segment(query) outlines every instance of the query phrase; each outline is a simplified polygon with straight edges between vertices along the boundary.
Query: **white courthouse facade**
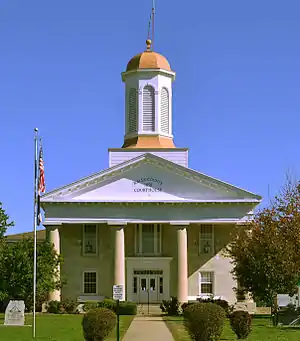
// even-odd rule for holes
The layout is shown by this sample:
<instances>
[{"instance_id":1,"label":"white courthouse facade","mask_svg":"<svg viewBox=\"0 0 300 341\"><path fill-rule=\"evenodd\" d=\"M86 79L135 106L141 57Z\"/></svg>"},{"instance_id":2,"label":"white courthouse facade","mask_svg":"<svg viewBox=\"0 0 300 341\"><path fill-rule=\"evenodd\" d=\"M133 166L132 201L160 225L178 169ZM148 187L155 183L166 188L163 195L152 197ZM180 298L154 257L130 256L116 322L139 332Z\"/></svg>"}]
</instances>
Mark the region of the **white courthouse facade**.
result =
<instances>
[{"instance_id":1,"label":"white courthouse facade","mask_svg":"<svg viewBox=\"0 0 300 341\"><path fill-rule=\"evenodd\" d=\"M172 131L172 83L175 79L175 74L165 57L151 50L151 42L147 41L147 50L133 57L122 74L122 79L125 84L125 134L123 147L109 149L109 168L73 183L45 194L41 200L45 215L44 224L48 237L65 260L59 272L66 282L61 290L51 293L49 299L72 298L80 301L99 300L105 297L112 297L112 286L117 283L124 286L124 299L140 302L158 303L175 295L182 302L209 295L219 296L233 304L236 300L233 288L237 286L230 272L232 268L230 261L221 252L230 241L232 231L245 225L254 208L260 203L261 197L188 168L188 148L175 148Z\"/></svg>"}]
</instances>

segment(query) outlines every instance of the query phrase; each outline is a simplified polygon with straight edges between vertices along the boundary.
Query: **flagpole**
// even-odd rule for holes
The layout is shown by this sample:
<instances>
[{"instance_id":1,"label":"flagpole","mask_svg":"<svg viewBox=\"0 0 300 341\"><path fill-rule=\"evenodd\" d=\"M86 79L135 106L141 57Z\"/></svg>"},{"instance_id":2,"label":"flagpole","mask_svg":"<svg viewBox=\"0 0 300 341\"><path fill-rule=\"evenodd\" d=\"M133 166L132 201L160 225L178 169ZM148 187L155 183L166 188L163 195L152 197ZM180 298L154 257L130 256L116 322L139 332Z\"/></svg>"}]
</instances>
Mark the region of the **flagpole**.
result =
<instances>
[{"instance_id":1,"label":"flagpole","mask_svg":"<svg viewBox=\"0 0 300 341\"><path fill-rule=\"evenodd\" d=\"M38 128L35 128L34 131L34 219L33 223L34 241L34 263L33 268L34 266L33 283L33 323L32 334L34 340L36 337L36 285L37 261L36 257L37 251L37 236L36 232L37 226L37 197L38 175Z\"/></svg>"}]
</instances>

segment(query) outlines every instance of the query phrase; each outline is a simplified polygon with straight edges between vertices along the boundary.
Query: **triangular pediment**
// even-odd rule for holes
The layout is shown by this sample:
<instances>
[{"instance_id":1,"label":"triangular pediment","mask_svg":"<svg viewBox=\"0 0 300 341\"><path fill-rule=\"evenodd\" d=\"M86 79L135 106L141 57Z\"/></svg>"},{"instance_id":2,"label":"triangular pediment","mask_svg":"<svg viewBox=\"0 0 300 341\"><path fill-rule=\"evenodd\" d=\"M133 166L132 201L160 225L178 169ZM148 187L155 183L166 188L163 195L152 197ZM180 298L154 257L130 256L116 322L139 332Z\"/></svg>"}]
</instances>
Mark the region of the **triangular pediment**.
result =
<instances>
[{"instance_id":1,"label":"triangular pediment","mask_svg":"<svg viewBox=\"0 0 300 341\"><path fill-rule=\"evenodd\" d=\"M123 163L64 187L48 193L42 197L42 202L55 202L59 201L76 202L111 202L118 201L127 202L134 201L140 202L147 201L172 201L226 202L230 201L237 202L260 202L261 197L249 192L208 176L159 157L151 154L145 154L136 158Z\"/></svg>"}]
</instances>

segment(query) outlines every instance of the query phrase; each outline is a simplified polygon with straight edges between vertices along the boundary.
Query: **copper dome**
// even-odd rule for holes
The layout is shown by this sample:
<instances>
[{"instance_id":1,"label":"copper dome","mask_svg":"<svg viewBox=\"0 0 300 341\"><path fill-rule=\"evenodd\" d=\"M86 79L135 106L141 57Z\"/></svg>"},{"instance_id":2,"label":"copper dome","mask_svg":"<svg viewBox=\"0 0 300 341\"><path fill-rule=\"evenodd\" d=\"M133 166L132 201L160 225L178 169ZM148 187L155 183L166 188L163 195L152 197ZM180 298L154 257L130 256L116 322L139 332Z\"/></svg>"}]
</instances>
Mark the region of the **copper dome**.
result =
<instances>
[{"instance_id":1,"label":"copper dome","mask_svg":"<svg viewBox=\"0 0 300 341\"><path fill-rule=\"evenodd\" d=\"M150 50L151 44L151 40L147 40L146 42L147 46L147 50L134 56L135 57L131 58L127 65L126 72L129 71L140 69L163 69L171 72L171 68L169 63L165 57L158 53L154 52Z\"/></svg>"}]
</instances>

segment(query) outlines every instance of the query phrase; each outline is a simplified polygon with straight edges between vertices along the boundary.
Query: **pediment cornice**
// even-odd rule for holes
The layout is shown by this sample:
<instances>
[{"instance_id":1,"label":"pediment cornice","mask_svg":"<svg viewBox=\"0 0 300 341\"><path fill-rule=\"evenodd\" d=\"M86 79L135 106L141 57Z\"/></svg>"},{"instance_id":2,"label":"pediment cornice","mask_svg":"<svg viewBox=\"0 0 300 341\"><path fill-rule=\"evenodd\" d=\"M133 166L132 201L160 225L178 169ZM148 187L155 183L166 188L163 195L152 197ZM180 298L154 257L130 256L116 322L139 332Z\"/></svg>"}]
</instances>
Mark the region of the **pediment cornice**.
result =
<instances>
[{"instance_id":1,"label":"pediment cornice","mask_svg":"<svg viewBox=\"0 0 300 341\"><path fill-rule=\"evenodd\" d=\"M125 173L129 171L137 168L143 165L153 165L163 170L167 170L179 176L214 190L221 190L225 193L234 191L244 195L248 198L247 202L252 201L256 201L258 204L261 200L261 197L221 181L175 163L152 154L143 154L143 155L120 164L80 180L71 184L45 194L41 199L42 202L57 201L62 201L62 199L70 197L74 194L88 188L94 188L98 185L107 180L120 177Z\"/></svg>"}]
</instances>

